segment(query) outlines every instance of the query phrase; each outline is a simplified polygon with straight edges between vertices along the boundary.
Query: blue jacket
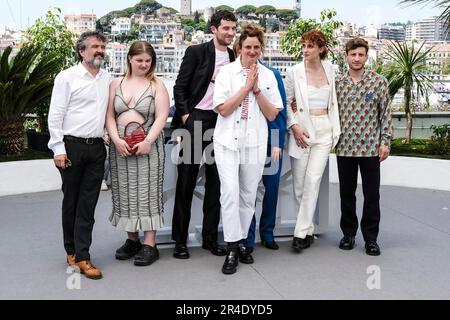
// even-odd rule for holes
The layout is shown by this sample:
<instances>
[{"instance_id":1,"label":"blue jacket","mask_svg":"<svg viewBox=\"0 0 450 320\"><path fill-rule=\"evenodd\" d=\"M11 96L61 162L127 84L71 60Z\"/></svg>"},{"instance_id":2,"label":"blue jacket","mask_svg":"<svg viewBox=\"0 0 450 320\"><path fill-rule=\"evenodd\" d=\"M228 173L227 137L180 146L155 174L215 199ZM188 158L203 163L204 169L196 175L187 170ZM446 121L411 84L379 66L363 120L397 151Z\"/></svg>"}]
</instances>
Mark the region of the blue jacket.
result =
<instances>
[{"instance_id":1,"label":"blue jacket","mask_svg":"<svg viewBox=\"0 0 450 320\"><path fill-rule=\"evenodd\" d=\"M279 91L283 102L283 108L278 114L276 118L272 121L268 121L268 129L269 133L268 138L268 147L272 147L271 142L271 129L279 129L279 138L278 145L272 145L284 149L286 130L287 123L286 100L286 94L283 82L281 75L279 71L266 65L264 65L268 68L273 72L277 80L278 86Z\"/></svg>"}]
</instances>

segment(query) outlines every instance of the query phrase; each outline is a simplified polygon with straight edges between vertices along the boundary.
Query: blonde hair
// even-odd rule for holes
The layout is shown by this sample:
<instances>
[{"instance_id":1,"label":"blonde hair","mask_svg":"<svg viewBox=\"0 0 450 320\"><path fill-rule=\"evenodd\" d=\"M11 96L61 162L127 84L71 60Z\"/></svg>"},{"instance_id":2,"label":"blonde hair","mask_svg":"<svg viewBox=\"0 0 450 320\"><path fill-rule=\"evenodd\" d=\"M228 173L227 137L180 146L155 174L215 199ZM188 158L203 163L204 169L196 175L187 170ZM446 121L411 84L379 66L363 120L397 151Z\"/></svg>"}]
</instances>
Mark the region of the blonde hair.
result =
<instances>
[{"instance_id":1,"label":"blonde hair","mask_svg":"<svg viewBox=\"0 0 450 320\"><path fill-rule=\"evenodd\" d=\"M132 57L140 54L145 53L149 54L151 58L151 65L149 70L146 75L149 80L153 82L157 80L154 73L156 66L156 54L152 46L148 42L144 41L136 41L132 43L132 44L128 52L127 57L127 71L124 77L130 77L132 74L132 69L130 61Z\"/></svg>"}]
</instances>

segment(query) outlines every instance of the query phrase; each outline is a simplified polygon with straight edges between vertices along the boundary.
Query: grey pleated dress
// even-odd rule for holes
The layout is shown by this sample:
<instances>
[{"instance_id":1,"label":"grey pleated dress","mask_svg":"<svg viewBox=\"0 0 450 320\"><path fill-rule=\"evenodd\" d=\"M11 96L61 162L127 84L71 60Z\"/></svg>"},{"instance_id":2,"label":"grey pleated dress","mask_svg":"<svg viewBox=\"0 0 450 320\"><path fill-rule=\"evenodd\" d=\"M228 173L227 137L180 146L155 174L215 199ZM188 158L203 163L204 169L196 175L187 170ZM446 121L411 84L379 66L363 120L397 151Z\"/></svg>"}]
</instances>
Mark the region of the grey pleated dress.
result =
<instances>
[{"instance_id":1,"label":"grey pleated dress","mask_svg":"<svg viewBox=\"0 0 450 320\"><path fill-rule=\"evenodd\" d=\"M164 150L164 135L163 131L152 145L149 155L121 157L116 151L114 144L110 143L109 161L110 165L112 198L113 206L112 213L109 219L115 228L129 232L157 230L163 226L163 179L165 155ZM114 98L114 106L116 113L116 118L124 112L128 112L133 109L141 114L145 119L143 126L148 133L155 119L155 100L152 94L151 84L138 100L134 108L130 109L125 101L120 83ZM117 127L120 138L124 136L125 125L118 124ZM137 128L130 124L128 133Z\"/></svg>"}]
</instances>

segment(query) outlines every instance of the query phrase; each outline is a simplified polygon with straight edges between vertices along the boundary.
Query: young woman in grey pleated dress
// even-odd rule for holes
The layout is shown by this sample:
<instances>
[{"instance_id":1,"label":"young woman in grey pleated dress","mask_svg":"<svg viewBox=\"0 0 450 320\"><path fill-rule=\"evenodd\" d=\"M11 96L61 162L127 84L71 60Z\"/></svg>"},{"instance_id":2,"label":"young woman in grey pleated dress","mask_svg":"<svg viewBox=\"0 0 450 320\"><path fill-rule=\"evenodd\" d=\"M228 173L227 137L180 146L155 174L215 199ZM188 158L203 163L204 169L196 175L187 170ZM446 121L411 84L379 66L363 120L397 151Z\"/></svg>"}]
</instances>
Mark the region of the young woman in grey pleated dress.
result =
<instances>
[{"instance_id":1,"label":"young woman in grey pleated dress","mask_svg":"<svg viewBox=\"0 0 450 320\"><path fill-rule=\"evenodd\" d=\"M163 226L163 206L162 193L165 155L164 150L164 138L163 129L167 119L169 110L169 96L163 81L157 78L154 74L156 62L156 53L150 44L144 41L136 41L131 46L127 55L127 62L128 68L125 76L114 79L110 85L109 104L106 119L106 127L110 137L110 166L113 209L110 218L112 225L119 229L127 232L128 237L124 245L116 250L116 258L120 260L126 260L134 257L134 264L138 266L148 266L160 257L155 242L156 230ZM124 132L127 124L134 121L140 123L147 133L145 140L130 148L123 137L136 129L137 124L129 125L126 133ZM139 239L139 230L144 231L144 241L142 245Z\"/></svg>"}]
</instances>

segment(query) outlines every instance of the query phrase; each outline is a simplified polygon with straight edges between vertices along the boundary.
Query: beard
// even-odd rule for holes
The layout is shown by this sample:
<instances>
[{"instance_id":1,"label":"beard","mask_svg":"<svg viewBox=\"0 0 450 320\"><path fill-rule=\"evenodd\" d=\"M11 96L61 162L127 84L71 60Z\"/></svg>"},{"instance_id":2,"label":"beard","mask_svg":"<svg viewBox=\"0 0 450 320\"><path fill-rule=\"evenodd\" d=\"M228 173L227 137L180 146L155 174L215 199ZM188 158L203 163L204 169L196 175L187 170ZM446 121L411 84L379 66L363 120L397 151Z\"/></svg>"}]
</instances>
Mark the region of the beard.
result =
<instances>
[{"instance_id":1,"label":"beard","mask_svg":"<svg viewBox=\"0 0 450 320\"><path fill-rule=\"evenodd\" d=\"M225 37L218 37L216 38L218 43L223 46L227 46L231 44L232 42L232 38L227 42L229 38L228 38L224 36Z\"/></svg>"},{"instance_id":2,"label":"beard","mask_svg":"<svg viewBox=\"0 0 450 320\"><path fill-rule=\"evenodd\" d=\"M99 70L103 63L103 59L104 56L100 54L98 54L93 57L86 60L85 60L87 64L88 64L92 67ZM101 57L102 59L97 59L97 57Z\"/></svg>"}]
</instances>

